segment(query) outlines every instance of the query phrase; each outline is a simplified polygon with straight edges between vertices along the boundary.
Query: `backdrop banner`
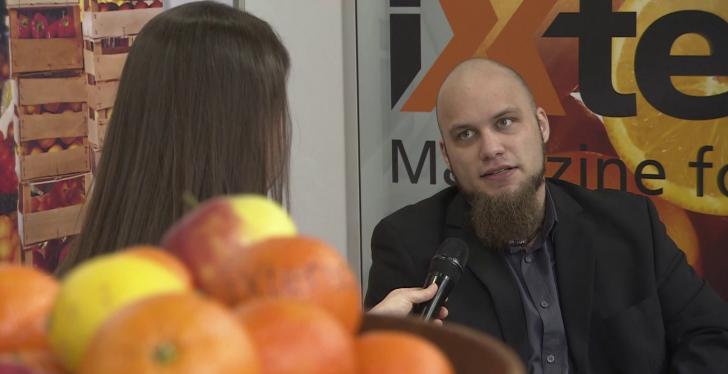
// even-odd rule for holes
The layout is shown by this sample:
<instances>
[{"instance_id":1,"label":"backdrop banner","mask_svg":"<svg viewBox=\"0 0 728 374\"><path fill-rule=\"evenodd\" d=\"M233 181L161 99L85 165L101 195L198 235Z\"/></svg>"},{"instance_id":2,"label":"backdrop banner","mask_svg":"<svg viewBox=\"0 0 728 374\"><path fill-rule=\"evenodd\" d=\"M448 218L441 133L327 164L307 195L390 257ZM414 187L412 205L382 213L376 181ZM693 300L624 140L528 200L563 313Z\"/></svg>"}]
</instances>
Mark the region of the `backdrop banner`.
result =
<instances>
[{"instance_id":1,"label":"backdrop banner","mask_svg":"<svg viewBox=\"0 0 728 374\"><path fill-rule=\"evenodd\" d=\"M721 0L393 0L357 2L362 275L365 286L371 261L370 242L372 230L380 219L401 207L425 198L454 182L443 161L437 143L440 138L434 111L437 91L450 70L460 62L471 57L487 57L514 67L530 85L538 104L548 112L552 133L548 145L547 176L563 179L592 189L613 188L651 197L671 237L686 254L689 262L728 300L728 198L728 2Z\"/></svg>"}]
</instances>

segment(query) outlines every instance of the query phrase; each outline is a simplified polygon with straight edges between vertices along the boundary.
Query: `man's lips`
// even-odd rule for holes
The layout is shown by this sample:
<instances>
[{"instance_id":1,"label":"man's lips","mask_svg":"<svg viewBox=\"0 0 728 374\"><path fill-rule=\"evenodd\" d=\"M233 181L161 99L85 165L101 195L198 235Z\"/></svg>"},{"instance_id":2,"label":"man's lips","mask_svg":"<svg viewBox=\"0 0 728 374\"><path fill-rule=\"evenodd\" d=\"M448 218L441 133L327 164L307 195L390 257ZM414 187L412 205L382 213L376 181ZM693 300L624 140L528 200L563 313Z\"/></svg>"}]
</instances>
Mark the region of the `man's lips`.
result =
<instances>
[{"instance_id":1,"label":"man's lips","mask_svg":"<svg viewBox=\"0 0 728 374\"><path fill-rule=\"evenodd\" d=\"M502 174L507 173L512 170L516 169L516 167L510 166L503 166L501 167L493 168L489 170L482 174L481 173L481 177L487 177L496 176Z\"/></svg>"}]
</instances>

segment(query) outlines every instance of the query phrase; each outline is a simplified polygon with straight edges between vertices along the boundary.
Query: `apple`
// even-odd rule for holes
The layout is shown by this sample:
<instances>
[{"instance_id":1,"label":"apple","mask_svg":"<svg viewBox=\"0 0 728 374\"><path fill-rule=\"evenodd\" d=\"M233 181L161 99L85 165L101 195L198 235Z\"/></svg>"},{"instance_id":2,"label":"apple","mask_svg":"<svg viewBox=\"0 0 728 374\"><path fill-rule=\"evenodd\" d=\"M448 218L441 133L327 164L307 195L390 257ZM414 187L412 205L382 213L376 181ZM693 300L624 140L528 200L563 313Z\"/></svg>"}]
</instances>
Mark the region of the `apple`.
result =
<instances>
[{"instance_id":1,"label":"apple","mask_svg":"<svg viewBox=\"0 0 728 374\"><path fill-rule=\"evenodd\" d=\"M31 21L32 37L36 39L44 38L48 38L48 21L45 15L40 12L35 12Z\"/></svg>"},{"instance_id":2,"label":"apple","mask_svg":"<svg viewBox=\"0 0 728 374\"><path fill-rule=\"evenodd\" d=\"M37 140L38 145L42 148L42 149L47 150L52 146L55 144L56 140L55 138L47 138L45 139L41 139Z\"/></svg>"},{"instance_id":3,"label":"apple","mask_svg":"<svg viewBox=\"0 0 728 374\"><path fill-rule=\"evenodd\" d=\"M280 236L292 236L296 234L296 228L286 211L276 203L261 195L244 194L231 196L216 197L200 204L167 230L161 241L162 246L177 256L189 269L195 285L205 291L211 291L219 282L221 265L231 256L246 249L251 245L264 239Z\"/></svg>"},{"instance_id":4,"label":"apple","mask_svg":"<svg viewBox=\"0 0 728 374\"><path fill-rule=\"evenodd\" d=\"M126 254L122 251L113 254L97 256L85 261L73 269L62 279L59 292L50 316L47 330L51 349L69 372L76 372L89 344L91 339L106 320L124 307L149 296L190 291L188 284L181 277L158 262L138 255Z\"/></svg>"},{"instance_id":5,"label":"apple","mask_svg":"<svg viewBox=\"0 0 728 374\"><path fill-rule=\"evenodd\" d=\"M25 114L29 115L38 114L42 113L42 106L40 105L23 105L23 109Z\"/></svg>"},{"instance_id":6,"label":"apple","mask_svg":"<svg viewBox=\"0 0 728 374\"><path fill-rule=\"evenodd\" d=\"M40 146L36 145L35 145L29 150L28 155L34 155L41 154L45 152Z\"/></svg>"},{"instance_id":7,"label":"apple","mask_svg":"<svg viewBox=\"0 0 728 374\"><path fill-rule=\"evenodd\" d=\"M134 6L134 9L144 9L149 8L149 6L145 1L141 0L140 0L136 2Z\"/></svg>"},{"instance_id":8,"label":"apple","mask_svg":"<svg viewBox=\"0 0 728 374\"><path fill-rule=\"evenodd\" d=\"M75 142L77 138L75 137L62 137L64 138L60 138L61 142L66 146L69 146Z\"/></svg>"},{"instance_id":9,"label":"apple","mask_svg":"<svg viewBox=\"0 0 728 374\"><path fill-rule=\"evenodd\" d=\"M123 3L119 6L119 10L128 10L133 9L133 6L131 2L129 1Z\"/></svg>"},{"instance_id":10,"label":"apple","mask_svg":"<svg viewBox=\"0 0 728 374\"><path fill-rule=\"evenodd\" d=\"M162 1L158 0L154 0L149 6L151 8L162 8L163 6L163 5Z\"/></svg>"},{"instance_id":11,"label":"apple","mask_svg":"<svg viewBox=\"0 0 728 374\"><path fill-rule=\"evenodd\" d=\"M31 19L25 14L18 12L18 38L28 39L32 37Z\"/></svg>"},{"instance_id":12,"label":"apple","mask_svg":"<svg viewBox=\"0 0 728 374\"><path fill-rule=\"evenodd\" d=\"M74 112L80 112L82 109L82 104L84 103L78 102L70 102L72 103L67 103L69 109Z\"/></svg>"},{"instance_id":13,"label":"apple","mask_svg":"<svg viewBox=\"0 0 728 374\"><path fill-rule=\"evenodd\" d=\"M49 153L59 152L64 150L63 147L59 144L55 144L48 148L47 151Z\"/></svg>"},{"instance_id":14,"label":"apple","mask_svg":"<svg viewBox=\"0 0 728 374\"><path fill-rule=\"evenodd\" d=\"M57 20L48 25L46 32L45 38L57 38L60 26L59 22L61 21Z\"/></svg>"},{"instance_id":15,"label":"apple","mask_svg":"<svg viewBox=\"0 0 728 374\"><path fill-rule=\"evenodd\" d=\"M69 14L64 11L63 15L57 22L56 30L57 32L57 36L63 38L71 38L75 36L76 31L75 29L72 15Z\"/></svg>"},{"instance_id":16,"label":"apple","mask_svg":"<svg viewBox=\"0 0 728 374\"><path fill-rule=\"evenodd\" d=\"M63 103L45 103L47 104L42 104L42 107L44 111L51 113L59 113L63 112L64 108L64 107Z\"/></svg>"}]
</instances>

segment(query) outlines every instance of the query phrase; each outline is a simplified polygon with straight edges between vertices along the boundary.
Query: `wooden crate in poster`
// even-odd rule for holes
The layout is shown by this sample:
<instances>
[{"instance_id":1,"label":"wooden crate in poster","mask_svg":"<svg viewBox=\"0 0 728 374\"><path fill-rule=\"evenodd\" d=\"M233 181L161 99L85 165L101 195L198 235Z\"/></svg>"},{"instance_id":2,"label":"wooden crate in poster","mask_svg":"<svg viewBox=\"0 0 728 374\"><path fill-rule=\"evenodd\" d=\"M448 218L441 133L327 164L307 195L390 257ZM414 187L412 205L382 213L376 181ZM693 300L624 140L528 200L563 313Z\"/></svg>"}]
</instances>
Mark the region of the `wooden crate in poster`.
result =
<instances>
[{"instance_id":1,"label":"wooden crate in poster","mask_svg":"<svg viewBox=\"0 0 728 374\"><path fill-rule=\"evenodd\" d=\"M134 9L126 10L105 11L100 12L93 9L84 11L82 23L83 27L83 34L84 38L97 39L109 37L136 35L148 21L163 11L163 8Z\"/></svg>"},{"instance_id":2,"label":"wooden crate in poster","mask_svg":"<svg viewBox=\"0 0 728 374\"><path fill-rule=\"evenodd\" d=\"M77 234L80 230L85 208L85 202L90 190L92 178L90 172L57 179L27 183L21 183L19 190L20 194L20 200L18 216L21 240L24 246L49 240Z\"/></svg>"},{"instance_id":3,"label":"wooden crate in poster","mask_svg":"<svg viewBox=\"0 0 728 374\"><path fill-rule=\"evenodd\" d=\"M8 10L10 33L10 69L13 76L29 73L83 69L83 42L80 21L79 6L66 6L56 7L44 7L12 8ZM21 35L20 24L23 17L32 18L36 12L53 15L62 12L67 12L71 16L75 32L72 37L34 38Z\"/></svg>"},{"instance_id":4,"label":"wooden crate in poster","mask_svg":"<svg viewBox=\"0 0 728 374\"><path fill-rule=\"evenodd\" d=\"M79 173L85 173L90 171L90 163L89 146L87 137L80 137L70 144L63 144L63 139L51 139L53 144L46 149L40 144L41 140L23 143L19 143L19 147L20 153L16 155L16 172L21 182L29 182L37 179L62 176Z\"/></svg>"},{"instance_id":5,"label":"wooden crate in poster","mask_svg":"<svg viewBox=\"0 0 728 374\"><path fill-rule=\"evenodd\" d=\"M128 51L134 40L132 36L98 39L84 39L84 69L86 73L92 75L95 82L102 81L119 80L128 54Z\"/></svg>"},{"instance_id":6,"label":"wooden crate in poster","mask_svg":"<svg viewBox=\"0 0 728 374\"><path fill-rule=\"evenodd\" d=\"M68 6L75 6L80 4L76 1L62 0L6 0L6 5L8 9L15 8L41 7Z\"/></svg>"},{"instance_id":7,"label":"wooden crate in poster","mask_svg":"<svg viewBox=\"0 0 728 374\"><path fill-rule=\"evenodd\" d=\"M83 74L77 73L75 75L63 76L51 76L41 75L22 77L17 77L16 94L17 99L16 117L16 140L20 143L38 139L80 137L87 136L86 115L86 89Z\"/></svg>"}]
</instances>

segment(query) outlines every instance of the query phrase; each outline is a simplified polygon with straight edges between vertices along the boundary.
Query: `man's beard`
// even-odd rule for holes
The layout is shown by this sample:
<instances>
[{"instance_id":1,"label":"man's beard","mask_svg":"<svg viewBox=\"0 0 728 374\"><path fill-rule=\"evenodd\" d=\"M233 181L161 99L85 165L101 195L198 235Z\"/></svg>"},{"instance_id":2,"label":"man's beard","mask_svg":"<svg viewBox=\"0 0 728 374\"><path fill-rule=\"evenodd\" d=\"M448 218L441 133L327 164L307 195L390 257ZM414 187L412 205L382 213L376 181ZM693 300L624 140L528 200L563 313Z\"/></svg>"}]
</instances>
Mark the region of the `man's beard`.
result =
<instances>
[{"instance_id":1,"label":"man's beard","mask_svg":"<svg viewBox=\"0 0 728 374\"><path fill-rule=\"evenodd\" d=\"M487 248L493 248L497 250L508 248L509 242L516 240L523 240L527 242L533 238L542 224L544 213L543 205L539 204L536 192L544 182L544 167L538 172L524 182L517 190L492 196L482 192L475 192L468 196L471 207L471 221L476 235Z\"/></svg>"}]
</instances>

